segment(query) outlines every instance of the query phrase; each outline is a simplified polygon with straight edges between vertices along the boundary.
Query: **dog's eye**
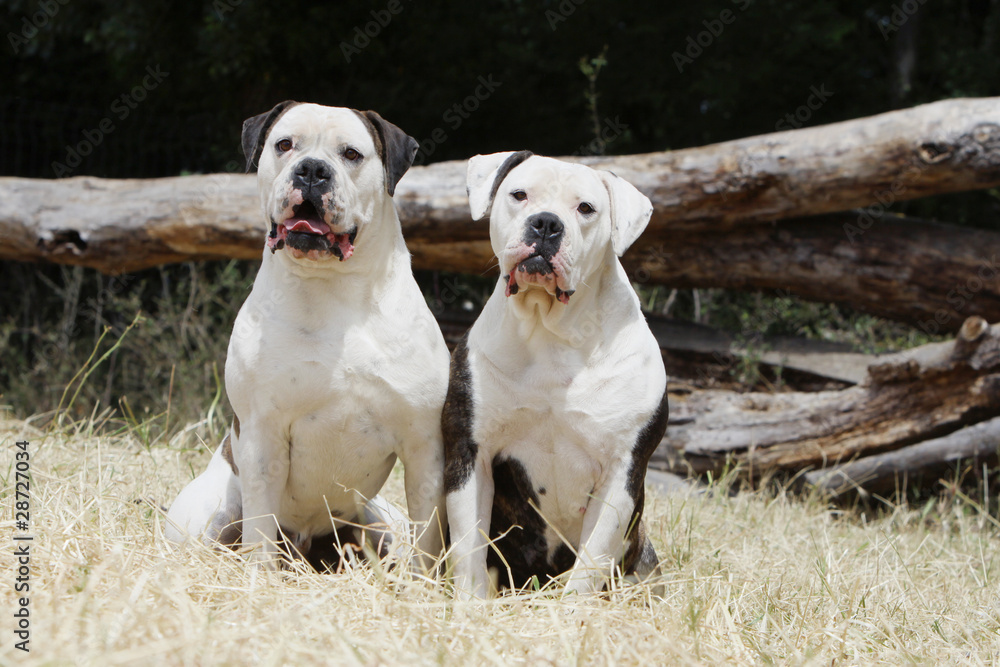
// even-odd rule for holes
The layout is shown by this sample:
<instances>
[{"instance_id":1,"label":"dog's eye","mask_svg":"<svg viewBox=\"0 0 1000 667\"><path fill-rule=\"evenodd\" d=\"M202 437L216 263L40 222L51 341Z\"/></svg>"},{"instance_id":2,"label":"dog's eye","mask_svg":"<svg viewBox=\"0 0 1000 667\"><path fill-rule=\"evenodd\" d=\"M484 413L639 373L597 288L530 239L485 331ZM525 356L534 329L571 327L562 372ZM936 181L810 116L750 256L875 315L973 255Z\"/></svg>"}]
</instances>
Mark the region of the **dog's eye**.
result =
<instances>
[{"instance_id":1,"label":"dog's eye","mask_svg":"<svg viewBox=\"0 0 1000 667\"><path fill-rule=\"evenodd\" d=\"M520 202L526 200L527 194L522 190L518 190L511 192L511 195L514 200Z\"/></svg>"},{"instance_id":2,"label":"dog's eye","mask_svg":"<svg viewBox=\"0 0 1000 667\"><path fill-rule=\"evenodd\" d=\"M578 207L578 211L584 215L589 215L593 214L596 210L592 205L586 202L582 202Z\"/></svg>"},{"instance_id":3,"label":"dog's eye","mask_svg":"<svg viewBox=\"0 0 1000 667\"><path fill-rule=\"evenodd\" d=\"M283 153L287 152L291 150L293 146L292 140L287 138L278 141L275 145L276 148L279 153Z\"/></svg>"},{"instance_id":4,"label":"dog's eye","mask_svg":"<svg viewBox=\"0 0 1000 667\"><path fill-rule=\"evenodd\" d=\"M352 161L356 161L360 160L363 156L360 152L353 148L348 148L344 151L343 155L347 160Z\"/></svg>"}]
</instances>

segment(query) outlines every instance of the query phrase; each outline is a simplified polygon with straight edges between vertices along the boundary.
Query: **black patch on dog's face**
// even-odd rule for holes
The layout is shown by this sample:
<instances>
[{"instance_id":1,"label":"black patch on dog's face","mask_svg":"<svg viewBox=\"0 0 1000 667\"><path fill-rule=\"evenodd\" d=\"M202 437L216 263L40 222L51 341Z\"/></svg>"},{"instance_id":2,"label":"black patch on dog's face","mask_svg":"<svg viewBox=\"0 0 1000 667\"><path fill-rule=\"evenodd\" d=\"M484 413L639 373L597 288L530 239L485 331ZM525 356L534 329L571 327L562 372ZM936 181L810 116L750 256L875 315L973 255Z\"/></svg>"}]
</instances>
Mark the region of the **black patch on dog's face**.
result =
<instances>
[{"instance_id":1,"label":"black patch on dog's face","mask_svg":"<svg viewBox=\"0 0 1000 667\"><path fill-rule=\"evenodd\" d=\"M488 204L486 208L487 212L491 209L497 193L503 181L509 174L512 170L529 158L534 155L531 151L526 150L522 150L513 153L503 162L497 171L491 190Z\"/></svg>"},{"instance_id":2,"label":"black patch on dog's face","mask_svg":"<svg viewBox=\"0 0 1000 667\"><path fill-rule=\"evenodd\" d=\"M376 151L383 163L386 176L386 187L389 195L393 196L396 185L411 165L419 148L419 143L412 137L408 135L395 125L386 121L377 113L373 111L361 111L353 110L360 118L368 130L376 147Z\"/></svg>"},{"instance_id":3,"label":"black patch on dog's face","mask_svg":"<svg viewBox=\"0 0 1000 667\"><path fill-rule=\"evenodd\" d=\"M287 110L300 103L292 100L287 100L276 105L269 111L252 117L245 120L242 127L241 142L243 152L246 159L246 173L254 170L259 162L269 130Z\"/></svg>"},{"instance_id":4,"label":"black patch on dog's face","mask_svg":"<svg viewBox=\"0 0 1000 667\"><path fill-rule=\"evenodd\" d=\"M331 166L323 160L313 157L305 157L292 168L292 187L302 192L303 200L312 204L316 211L322 210L323 206L322 196L334 190L335 174Z\"/></svg>"},{"instance_id":5,"label":"black patch on dog's face","mask_svg":"<svg viewBox=\"0 0 1000 667\"><path fill-rule=\"evenodd\" d=\"M468 332L459 341L454 350L451 361L449 383L441 421L444 444L445 471L444 476L445 492L450 493L459 489L464 485L472 474L479 447L472 437L473 408L471 371L468 362Z\"/></svg>"},{"instance_id":6,"label":"black patch on dog's face","mask_svg":"<svg viewBox=\"0 0 1000 667\"><path fill-rule=\"evenodd\" d=\"M333 246L327 237L322 235L305 232L288 232L285 243L288 247L305 252L312 250L317 250L327 252L333 252Z\"/></svg>"},{"instance_id":7,"label":"black patch on dog's face","mask_svg":"<svg viewBox=\"0 0 1000 667\"><path fill-rule=\"evenodd\" d=\"M533 274L547 275L554 271L550 263L541 255L535 255L521 262L518 266L518 270Z\"/></svg>"},{"instance_id":8,"label":"black patch on dog's face","mask_svg":"<svg viewBox=\"0 0 1000 667\"><path fill-rule=\"evenodd\" d=\"M523 244L534 247L537 256L524 261L521 265L530 273L548 274L554 272L549 262L559 251L563 240L565 227L562 221L556 214L547 211L530 215L526 220L522 237Z\"/></svg>"}]
</instances>

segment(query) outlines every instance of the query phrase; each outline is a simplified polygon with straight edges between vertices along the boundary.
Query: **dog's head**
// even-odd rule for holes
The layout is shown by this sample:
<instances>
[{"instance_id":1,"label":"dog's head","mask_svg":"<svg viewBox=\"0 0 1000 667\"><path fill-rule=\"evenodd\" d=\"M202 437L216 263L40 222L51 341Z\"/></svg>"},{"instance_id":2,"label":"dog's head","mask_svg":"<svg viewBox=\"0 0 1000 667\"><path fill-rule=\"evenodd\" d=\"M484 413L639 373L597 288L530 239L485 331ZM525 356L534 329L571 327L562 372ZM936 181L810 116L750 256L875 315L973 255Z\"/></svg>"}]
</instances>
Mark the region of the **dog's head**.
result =
<instances>
[{"instance_id":1,"label":"dog's head","mask_svg":"<svg viewBox=\"0 0 1000 667\"><path fill-rule=\"evenodd\" d=\"M263 211L269 226L267 245L274 252L281 250L302 261L347 260L353 253L356 238L373 219L411 164L418 148L417 141L373 112L285 101L267 112L246 120L243 125L242 144L249 172L256 167Z\"/></svg>"},{"instance_id":2,"label":"dog's head","mask_svg":"<svg viewBox=\"0 0 1000 667\"><path fill-rule=\"evenodd\" d=\"M508 297L530 290L543 290L561 303L568 304L576 291L587 284L589 276L600 269L612 256L621 256L646 227L652 212L651 202L631 184L612 173L519 151L475 156L469 160L467 182L472 218L478 220L489 214L491 243L498 258Z\"/></svg>"}]
</instances>

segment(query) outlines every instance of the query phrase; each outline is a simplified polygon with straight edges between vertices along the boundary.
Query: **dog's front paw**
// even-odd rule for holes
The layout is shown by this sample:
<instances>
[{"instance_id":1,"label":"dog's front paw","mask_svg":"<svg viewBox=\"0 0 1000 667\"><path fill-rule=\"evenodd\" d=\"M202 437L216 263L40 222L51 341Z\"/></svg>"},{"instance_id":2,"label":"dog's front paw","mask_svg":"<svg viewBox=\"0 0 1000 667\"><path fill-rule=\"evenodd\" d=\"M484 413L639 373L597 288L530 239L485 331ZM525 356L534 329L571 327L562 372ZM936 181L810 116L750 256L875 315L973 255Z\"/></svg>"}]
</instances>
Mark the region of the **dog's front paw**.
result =
<instances>
[{"instance_id":1,"label":"dog's front paw","mask_svg":"<svg viewBox=\"0 0 1000 667\"><path fill-rule=\"evenodd\" d=\"M281 562L281 555L273 549L267 549L265 545L256 545L245 553L245 557L248 562L259 569L267 571L276 571L280 568Z\"/></svg>"}]
</instances>

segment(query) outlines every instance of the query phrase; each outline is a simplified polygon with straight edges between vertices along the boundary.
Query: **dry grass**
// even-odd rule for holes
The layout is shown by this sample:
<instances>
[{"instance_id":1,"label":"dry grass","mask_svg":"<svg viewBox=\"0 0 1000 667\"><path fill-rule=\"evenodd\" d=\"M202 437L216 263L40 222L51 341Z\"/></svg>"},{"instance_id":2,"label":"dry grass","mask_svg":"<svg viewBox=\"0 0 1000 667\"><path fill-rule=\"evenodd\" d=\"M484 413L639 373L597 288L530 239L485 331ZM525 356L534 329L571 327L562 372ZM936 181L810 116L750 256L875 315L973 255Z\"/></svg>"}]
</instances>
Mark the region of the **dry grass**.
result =
<instances>
[{"instance_id":1,"label":"dry grass","mask_svg":"<svg viewBox=\"0 0 1000 667\"><path fill-rule=\"evenodd\" d=\"M4 478L0 516L4 544L0 557L2 609L13 609L13 440L26 437L32 442L32 653L15 651L10 614L4 613L0 662L7 664L402 664L838 664L995 664L1000 658L1000 534L996 520L966 501L941 500L921 510L896 508L868 521L859 513L840 514L816 500L793 499L780 492L649 498L647 509L652 536L664 565L665 598L654 599L645 587L630 587L605 598L560 599L552 595L520 595L483 605L455 606L438 586L363 566L337 576L292 571L268 576L231 555L203 549L172 554L163 542L161 519L140 497L166 504L208 457L208 450L175 444L145 448L134 435L41 434L18 422L0 422ZM399 469L386 490L390 499L402 499Z\"/></svg>"}]
</instances>

